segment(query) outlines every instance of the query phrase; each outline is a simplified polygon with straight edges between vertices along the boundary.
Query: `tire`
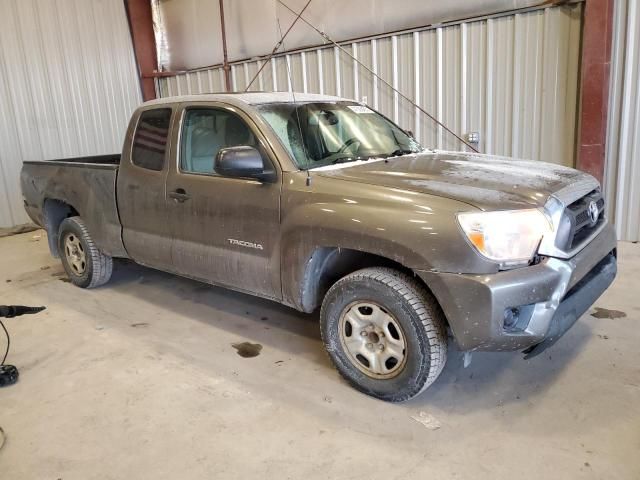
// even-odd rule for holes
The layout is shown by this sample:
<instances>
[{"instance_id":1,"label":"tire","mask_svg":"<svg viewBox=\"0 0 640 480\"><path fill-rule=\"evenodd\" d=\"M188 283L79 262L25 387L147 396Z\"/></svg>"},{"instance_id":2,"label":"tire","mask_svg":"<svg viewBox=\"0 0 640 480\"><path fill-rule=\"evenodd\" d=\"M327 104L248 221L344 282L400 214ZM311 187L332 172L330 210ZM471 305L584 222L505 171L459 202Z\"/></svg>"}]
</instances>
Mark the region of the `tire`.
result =
<instances>
[{"instance_id":1,"label":"tire","mask_svg":"<svg viewBox=\"0 0 640 480\"><path fill-rule=\"evenodd\" d=\"M79 216L65 218L59 227L58 248L63 266L71 282L75 285L82 288L95 288L108 282L112 274L113 266L112 257L104 254L97 248L86 226Z\"/></svg>"},{"instance_id":2,"label":"tire","mask_svg":"<svg viewBox=\"0 0 640 480\"><path fill-rule=\"evenodd\" d=\"M438 378L446 362L447 346L446 321L443 313L434 297L418 282L408 275L390 268L366 268L343 277L330 288L323 301L320 315L322 341L337 371L357 390L384 401L401 402L413 398L422 392Z\"/></svg>"}]
</instances>

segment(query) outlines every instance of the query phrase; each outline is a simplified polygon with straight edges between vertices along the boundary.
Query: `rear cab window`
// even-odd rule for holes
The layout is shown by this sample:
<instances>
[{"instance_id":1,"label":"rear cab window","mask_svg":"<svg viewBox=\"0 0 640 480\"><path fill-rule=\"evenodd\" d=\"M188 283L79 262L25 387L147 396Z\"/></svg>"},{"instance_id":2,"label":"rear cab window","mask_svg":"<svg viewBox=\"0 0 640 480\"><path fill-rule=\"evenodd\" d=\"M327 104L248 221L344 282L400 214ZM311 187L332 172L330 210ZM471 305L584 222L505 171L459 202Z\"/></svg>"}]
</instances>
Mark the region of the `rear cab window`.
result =
<instances>
[{"instance_id":1,"label":"rear cab window","mask_svg":"<svg viewBox=\"0 0 640 480\"><path fill-rule=\"evenodd\" d=\"M159 108L147 110L142 112L139 119L134 137L131 160L133 164L142 168L157 171L161 171L164 167L172 110L171 108Z\"/></svg>"}]
</instances>

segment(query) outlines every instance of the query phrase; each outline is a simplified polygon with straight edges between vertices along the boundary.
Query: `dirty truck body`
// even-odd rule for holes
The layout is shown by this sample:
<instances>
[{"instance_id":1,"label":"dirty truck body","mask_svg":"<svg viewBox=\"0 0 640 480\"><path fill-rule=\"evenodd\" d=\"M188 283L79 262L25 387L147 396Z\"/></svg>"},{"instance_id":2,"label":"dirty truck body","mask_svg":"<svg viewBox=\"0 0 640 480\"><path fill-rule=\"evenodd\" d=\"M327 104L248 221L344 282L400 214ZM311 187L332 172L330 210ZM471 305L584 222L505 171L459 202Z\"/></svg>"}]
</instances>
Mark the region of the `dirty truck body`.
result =
<instances>
[{"instance_id":1,"label":"dirty truck body","mask_svg":"<svg viewBox=\"0 0 640 480\"><path fill-rule=\"evenodd\" d=\"M566 167L477 154L425 150L407 134L375 112L352 101L326 96L283 94L250 93L183 97L147 102L132 115L121 155L25 163L21 178L25 207L32 220L47 229L51 253L60 257L73 283L88 288L108 281L112 257L128 258L150 267L275 300L307 313L321 307L322 338L336 367L354 387L384 400L401 401L416 395L436 379L445 363L448 330L463 351L523 350L532 355L552 344L588 309L611 283L616 273L615 232L604 216L604 203L598 182L591 176Z\"/></svg>"}]
</instances>

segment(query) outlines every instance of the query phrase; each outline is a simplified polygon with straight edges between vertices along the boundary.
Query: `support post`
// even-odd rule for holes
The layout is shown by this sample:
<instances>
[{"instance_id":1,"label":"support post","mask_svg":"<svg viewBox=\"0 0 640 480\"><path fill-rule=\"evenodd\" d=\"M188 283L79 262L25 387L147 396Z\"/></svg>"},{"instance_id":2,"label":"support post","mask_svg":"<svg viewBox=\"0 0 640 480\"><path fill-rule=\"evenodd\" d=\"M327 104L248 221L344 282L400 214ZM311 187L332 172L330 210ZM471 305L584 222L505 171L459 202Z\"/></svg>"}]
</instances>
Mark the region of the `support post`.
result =
<instances>
[{"instance_id":1,"label":"support post","mask_svg":"<svg viewBox=\"0 0 640 480\"><path fill-rule=\"evenodd\" d=\"M150 0L125 0L125 6L128 18L129 24L140 81L142 96L145 101L156 98L155 84L154 79L157 68L157 54L153 23L152 9Z\"/></svg>"},{"instance_id":2,"label":"support post","mask_svg":"<svg viewBox=\"0 0 640 480\"><path fill-rule=\"evenodd\" d=\"M576 167L592 175L602 182L605 169L606 140L611 52L613 32L613 18L614 0L587 0L585 4L581 59L581 71L579 109L579 132L577 150Z\"/></svg>"}]
</instances>

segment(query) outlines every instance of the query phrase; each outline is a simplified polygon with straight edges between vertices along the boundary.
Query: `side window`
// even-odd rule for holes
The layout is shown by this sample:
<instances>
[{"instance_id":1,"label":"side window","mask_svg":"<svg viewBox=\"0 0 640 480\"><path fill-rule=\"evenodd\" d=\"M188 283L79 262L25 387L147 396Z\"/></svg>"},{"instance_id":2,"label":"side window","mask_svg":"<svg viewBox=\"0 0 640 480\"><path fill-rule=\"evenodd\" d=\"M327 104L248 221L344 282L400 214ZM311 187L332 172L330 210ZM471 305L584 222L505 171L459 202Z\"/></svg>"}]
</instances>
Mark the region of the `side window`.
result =
<instances>
[{"instance_id":1,"label":"side window","mask_svg":"<svg viewBox=\"0 0 640 480\"><path fill-rule=\"evenodd\" d=\"M138 123L133 142L132 159L133 164L151 170L160 171L163 169L171 116L172 110L168 108L145 110L141 115Z\"/></svg>"},{"instance_id":2,"label":"side window","mask_svg":"<svg viewBox=\"0 0 640 480\"><path fill-rule=\"evenodd\" d=\"M185 114L181 140L180 169L185 172L215 174L215 160L218 153L221 148L236 146L251 146L258 149L258 142L247 124L237 115L223 109L189 109Z\"/></svg>"}]
</instances>

